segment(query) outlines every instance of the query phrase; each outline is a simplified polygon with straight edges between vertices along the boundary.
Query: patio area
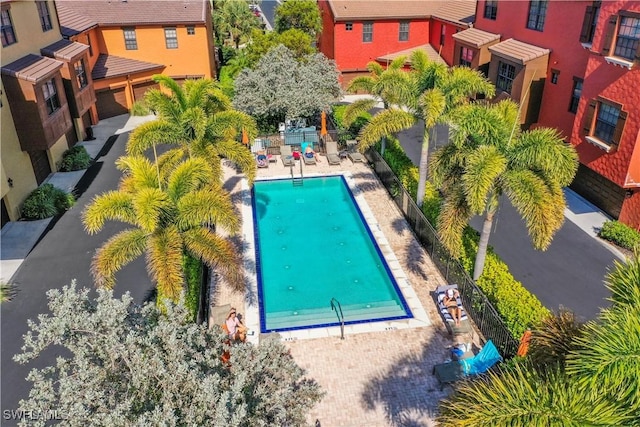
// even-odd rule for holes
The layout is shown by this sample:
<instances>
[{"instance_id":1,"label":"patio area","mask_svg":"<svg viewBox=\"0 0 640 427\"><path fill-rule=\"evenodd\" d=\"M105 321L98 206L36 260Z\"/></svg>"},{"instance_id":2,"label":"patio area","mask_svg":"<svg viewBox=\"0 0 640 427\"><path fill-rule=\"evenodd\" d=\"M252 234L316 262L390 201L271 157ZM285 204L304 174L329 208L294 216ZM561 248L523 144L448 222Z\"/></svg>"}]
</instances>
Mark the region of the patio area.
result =
<instances>
[{"instance_id":1,"label":"patio area","mask_svg":"<svg viewBox=\"0 0 640 427\"><path fill-rule=\"evenodd\" d=\"M349 426L432 426L439 400L446 396L447 391L441 391L437 379L431 373L434 365L443 362L449 355L448 347L453 343L436 308L431 293L437 287L446 283L427 254L417 240L399 211L374 173L366 163L353 163L348 159L343 159L340 165L329 165L326 158L322 156L316 165L302 165L303 175L350 173L370 208L429 318L432 325L405 329L390 328L376 332L346 333L344 341L338 336L302 339L288 338L285 342L298 364L307 371L307 376L316 379L326 393L325 397L309 414L309 423L328 427ZM243 314L249 305L245 297L221 286L214 291L212 305L231 303ZM242 182L233 168L225 167L226 186L240 211L246 194L242 189ZM258 168L258 178L290 175L290 171L277 155L277 161L270 163L268 168ZM297 177L300 173L299 160L292 169Z\"/></svg>"}]
</instances>

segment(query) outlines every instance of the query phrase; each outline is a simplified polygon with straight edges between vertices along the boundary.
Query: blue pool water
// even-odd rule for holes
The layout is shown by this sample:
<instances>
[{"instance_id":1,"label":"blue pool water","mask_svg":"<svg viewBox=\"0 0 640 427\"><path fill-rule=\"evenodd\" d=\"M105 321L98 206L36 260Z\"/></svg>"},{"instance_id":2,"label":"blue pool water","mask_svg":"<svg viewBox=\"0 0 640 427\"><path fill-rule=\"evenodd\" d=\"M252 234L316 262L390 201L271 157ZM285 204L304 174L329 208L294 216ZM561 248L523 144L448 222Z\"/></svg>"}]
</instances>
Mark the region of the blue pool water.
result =
<instances>
[{"instance_id":1,"label":"blue pool water","mask_svg":"<svg viewBox=\"0 0 640 427\"><path fill-rule=\"evenodd\" d=\"M346 323L354 323L411 317L411 313L404 300L343 177L331 176L304 179L304 185L295 187L290 179L255 182L253 192L254 226L262 332L289 330L338 324L338 319L330 304L333 297L341 303Z\"/></svg>"}]
</instances>

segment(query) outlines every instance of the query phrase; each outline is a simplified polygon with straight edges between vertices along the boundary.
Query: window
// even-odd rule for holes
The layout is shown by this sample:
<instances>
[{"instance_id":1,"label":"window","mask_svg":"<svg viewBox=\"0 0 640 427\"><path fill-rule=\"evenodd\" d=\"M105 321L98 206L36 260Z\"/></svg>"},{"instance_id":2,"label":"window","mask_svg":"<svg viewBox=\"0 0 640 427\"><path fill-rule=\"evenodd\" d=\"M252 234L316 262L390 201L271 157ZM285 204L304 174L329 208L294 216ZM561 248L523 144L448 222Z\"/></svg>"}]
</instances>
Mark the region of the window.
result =
<instances>
[{"instance_id":1,"label":"window","mask_svg":"<svg viewBox=\"0 0 640 427\"><path fill-rule=\"evenodd\" d=\"M529 13L527 25L527 28L539 31L543 31L546 12L548 4L548 0L532 0L530 3Z\"/></svg>"},{"instance_id":2,"label":"window","mask_svg":"<svg viewBox=\"0 0 640 427\"><path fill-rule=\"evenodd\" d=\"M0 19L1 23L1 30L2 46L5 47L13 44L17 42L9 11L8 9L1 11Z\"/></svg>"},{"instance_id":3,"label":"window","mask_svg":"<svg viewBox=\"0 0 640 427\"><path fill-rule=\"evenodd\" d=\"M500 61L499 63L497 80L496 85L497 88L510 94L511 93L513 81L515 77L515 66L510 64L504 63Z\"/></svg>"},{"instance_id":4,"label":"window","mask_svg":"<svg viewBox=\"0 0 640 427\"><path fill-rule=\"evenodd\" d=\"M550 80L552 84L557 84L560 72L561 71L557 70L552 69L551 72L551 80Z\"/></svg>"},{"instance_id":5,"label":"window","mask_svg":"<svg viewBox=\"0 0 640 427\"><path fill-rule=\"evenodd\" d=\"M627 116L627 112L622 110L622 105L603 99L599 99L590 101L585 112L584 121L584 130L587 141L607 152L611 152L620 142L623 132Z\"/></svg>"},{"instance_id":6,"label":"window","mask_svg":"<svg viewBox=\"0 0 640 427\"><path fill-rule=\"evenodd\" d=\"M446 29L446 25L442 24L441 28L440 41L440 45L443 46L444 46L445 41Z\"/></svg>"},{"instance_id":7,"label":"window","mask_svg":"<svg viewBox=\"0 0 640 427\"><path fill-rule=\"evenodd\" d=\"M496 20L497 14L497 0L486 0L484 8L484 18L494 20Z\"/></svg>"},{"instance_id":8,"label":"window","mask_svg":"<svg viewBox=\"0 0 640 427\"><path fill-rule=\"evenodd\" d=\"M575 77L574 78L573 88L570 102L569 111L576 114L581 95L583 82L583 79Z\"/></svg>"},{"instance_id":9,"label":"window","mask_svg":"<svg viewBox=\"0 0 640 427\"><path fill-rule=\"evenodd\" d=\"M408 41L409 37L409 22L407 21L401 21L399 27L399 41Z\"/></svg>"},{"instance_id":10,"label":"window","mask_svg":"<svg viewBox=\"0 0 640 427\"><path fill-rule=\"evenodd\" d=\"M84 60L80 60L74 63L74 69L75 69L78 86L81 89L87 86L88 85L88 81L86 73L86 69L84 64Z\"/></svg>"},{"instance_id":11,"label":"window","mask_svg":"<svg viewBox=\"0 0 640 427\"><path fill-rule=\"evenodd\" d=\"M595 30L597 25L600 8L600 1L595 1L592 6L587 6L584 17L580 37L580 42L585 43L592 43Z\"/></svg>"},{"instance_id":12,"label":"window","mask_svg":"<svg viewBox=\"0 0 640 427\"><path fill-rule=\"evenodd\" d=\"M135 28L123 28L125 43L125 48L128 50L136 50L138 49L136 36Z\"/></svg>"},{"instance_id":13,"label":"window","mask_svg":"<svg viewBox=\"0 0 640 427\"><path fill-rule=\"evenodd\" d=\"M611 142L613 137L614 132L620 113L620 109L610 104L601 103L598 109L594 131L594 136L604 142Z\"/></svg>"},{"instance_id":14,"label":"window","mask_svg":"<svg viewBox=\"0 0 640 427\"><path fill-rule=\"evenodd\" d=\"M353 29L353 23L349 22L345 23L345 30L348 31L352 31Z\"/></svg>"},{"instance_id":15,"label":"window","mask_svg":"<svg viewBox=\"0 0 640 427\"><path fill-rule=\"evenodd\" d=\"M472 49L463 46L460 50L460 65L462 66L471 67L472 62L473 58L473 53L474 53Z\"/></svg>"},{"instance_id":16,"label":"window","mask_svg":"<svg viewBox=\"0 0 640 427\"><path fill-rule=\"evenodd\" d=\"M53 29L51 19L47 1L36 1L36 3L40 19L42 30L43 32Z\"/></svg>"},{"instance_id":17,"label":"window","mask_svg":"<svg viewBox=\"0 0 640 427\"><path fill-rule=\"evenodd\" d=\"M48 114L51 115L60 108L60 103L58 95L56 86L55 79L52 79L44 83L42 87L44 97L44 101L47 109Z\"/></svg>"},{"instance_id":18,"label":"window","mask_svg":"<svg viewBox=\"0 0 640 427\"><path fill-rule=\"evenodd\" d=\"M193 26L188 26L186 27L187 29L187 34L190 35L195 35L195 27Z\"/></svg>"},{"instance_id":19,"label":"window","mask_svg":"<svg viewBox=\"0 0 640 427\"><path fill-rule=\"evenodd\" d=\"M364 23L363 24L363 39L362 39L364 43L369 43L373 41L373 23L371 22L366 22Z\"/></svg>"},{"instance_id":20,"label":"window","mask_svg":"<svg viewBox=\"0 0 640 427\"><path fill-rule=\"evenodd\" d=\"M170 27L172 28L165 28L164 30L165 34L166 48L169 49L177 49L178 47L177 32L175 27Z\"/></svg>"},{"instance_id":21,"label":"window","mask_svg":"<svg viewBox=\"0 0 640 427\"><path fill-rule=\"evenodd\" d=\"M638 50L640 39L640 19L627 16L621 16L621 18L616 39L614 55L620 57L633 61L635 58Z\"/></svg>"}]
</instances>

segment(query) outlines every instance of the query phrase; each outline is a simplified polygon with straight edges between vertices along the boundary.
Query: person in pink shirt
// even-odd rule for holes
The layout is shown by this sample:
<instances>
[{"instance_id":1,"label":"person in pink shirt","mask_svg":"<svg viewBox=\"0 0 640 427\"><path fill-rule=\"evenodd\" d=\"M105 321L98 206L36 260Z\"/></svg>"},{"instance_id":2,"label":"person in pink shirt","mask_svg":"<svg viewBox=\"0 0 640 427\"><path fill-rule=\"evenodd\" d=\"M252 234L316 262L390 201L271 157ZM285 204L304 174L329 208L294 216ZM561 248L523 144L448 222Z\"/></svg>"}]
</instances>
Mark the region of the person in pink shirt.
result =
<instances>
[{"instance_id":1,"label":"person in pink shirt","mask_svg":"<svg viewBox=\"0 0 640 427\"><path fill-rule=\"evenodd\" d=\"M246 338L247 329L241 321L237 316L235 307L231 309L225 322L225 325L229 335L229 337L235 340L239 340L245 342Z\"/></svg>"}]
</instances>

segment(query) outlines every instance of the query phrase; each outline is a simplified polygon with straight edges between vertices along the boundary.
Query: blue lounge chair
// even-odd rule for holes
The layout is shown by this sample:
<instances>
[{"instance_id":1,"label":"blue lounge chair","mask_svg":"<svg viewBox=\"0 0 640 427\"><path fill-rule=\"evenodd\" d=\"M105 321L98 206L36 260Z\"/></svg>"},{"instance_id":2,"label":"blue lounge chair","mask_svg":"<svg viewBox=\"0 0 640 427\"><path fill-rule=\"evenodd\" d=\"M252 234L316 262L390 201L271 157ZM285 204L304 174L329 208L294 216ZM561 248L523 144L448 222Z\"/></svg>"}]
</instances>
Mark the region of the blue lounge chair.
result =
<instances>
[{"instance_id":1,"label":"blue lounge chair","mask_svg":"<svg viewBox=\"0 0 640 427\"><path fill-rule=\"evenodd\" d=\"M471 358L435 365L433 369L433 373L438 379L441 385L441 389L447 384L452 383L462 378L480 374L487 372L490 368L498 362L502 361L502 357L491 340L489 340L478 354Z\"/></svg>"},{"instance_id":2,"label":"blue lounge chair","mask_svg":"<svg viewBox=\"0 0 640 427\"><path fill-rule=\"evenodd\" d=\"M313 156L309 157L308 157L306 152L306 148L309 147L313 150L313 143L311 142L302 142L301 145L301 157L303 158L305 165L315 165L316 161L315 154Z\"/></svg>"}]
</instances>

